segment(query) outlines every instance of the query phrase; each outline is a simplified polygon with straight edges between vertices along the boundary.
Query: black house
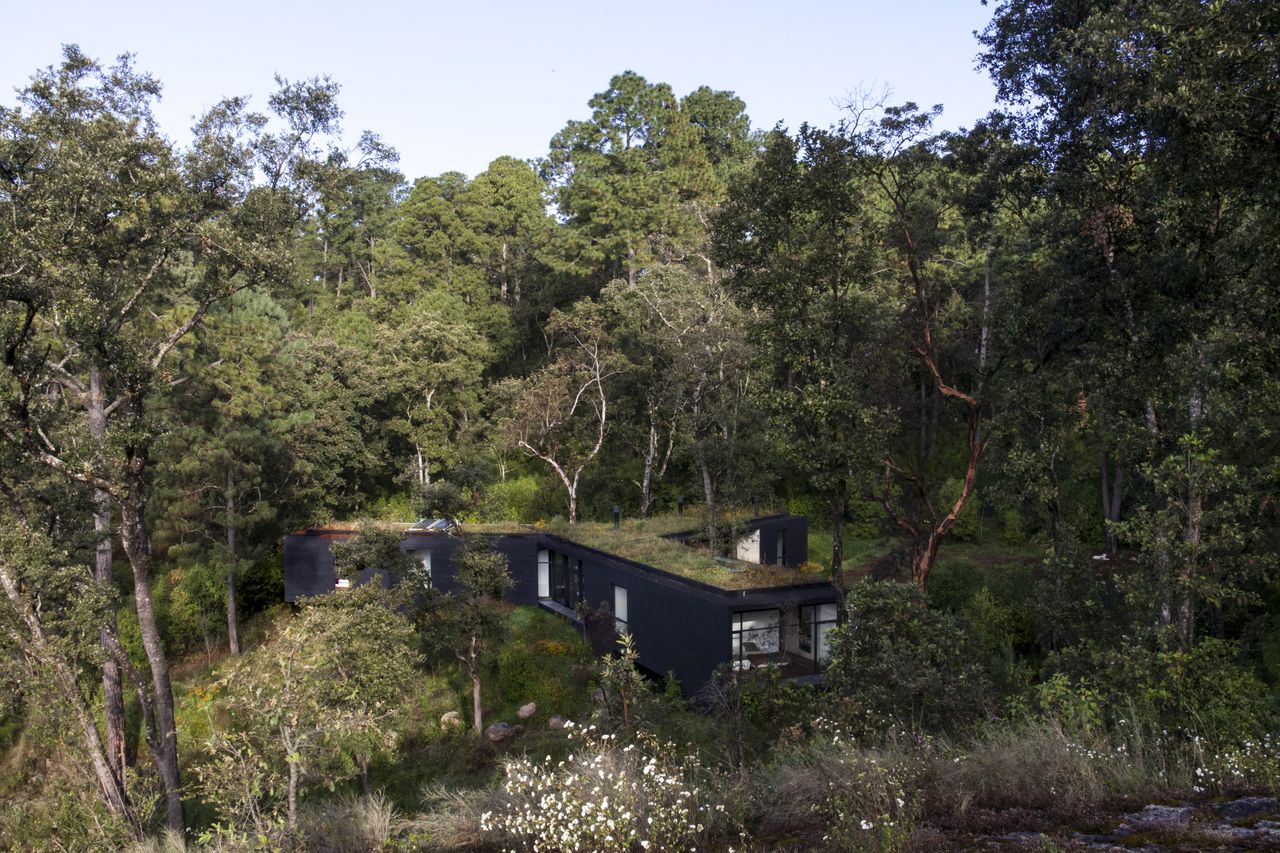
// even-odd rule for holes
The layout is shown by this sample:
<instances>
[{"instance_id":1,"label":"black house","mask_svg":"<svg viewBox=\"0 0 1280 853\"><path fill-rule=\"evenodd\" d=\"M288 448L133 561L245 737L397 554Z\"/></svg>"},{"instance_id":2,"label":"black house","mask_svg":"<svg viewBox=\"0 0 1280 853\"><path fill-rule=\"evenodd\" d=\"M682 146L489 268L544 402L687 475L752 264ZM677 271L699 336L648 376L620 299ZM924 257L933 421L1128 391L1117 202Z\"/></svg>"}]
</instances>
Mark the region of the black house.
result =
<instances>
[{"instance_id":1,"label":"black house","mask_svg":"<svg viewBox=\"0 0 1280 853\"><path fill-rule=\"evenodd\" d=\"M778 668L783 677L817 676L827 653L827 631L835 622L835 592L825 576L798 571L807 558L808 521L800 516L777 515L743 521L735 544L737 559L712 559L682 543L691 536L689 520L631 521L618 527L584 524L547 529L468 525L452 530L425 530L418 526L405 530L402 547L422 561L435 587L454 590L452 557L467 536L481 536L507 557L515 586L507 598L517 604L540 606L581 626L580 604L589 610L607 606L618 629L632 634L642 666L658 675L674 672L686 692L696 692L718 666ZM315 529L285 537L285 596L288 601L333 592L338 583L330 543L358 533L352 529Z\"/></svg>"}]
</instances>

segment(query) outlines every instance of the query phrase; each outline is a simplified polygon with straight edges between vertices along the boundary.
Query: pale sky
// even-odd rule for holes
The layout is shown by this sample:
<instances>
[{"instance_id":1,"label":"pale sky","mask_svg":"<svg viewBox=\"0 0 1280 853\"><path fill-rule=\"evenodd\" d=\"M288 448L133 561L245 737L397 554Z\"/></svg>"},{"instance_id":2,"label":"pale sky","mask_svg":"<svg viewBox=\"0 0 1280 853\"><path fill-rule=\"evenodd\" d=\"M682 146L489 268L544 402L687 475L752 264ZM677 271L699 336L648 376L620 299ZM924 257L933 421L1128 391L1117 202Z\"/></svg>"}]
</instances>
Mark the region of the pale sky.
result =
<instances>
[{"instance_id":1,"label":"pale sky","mask_svg":"<svg viewBox=\"0 0 1280 853\"><path fill-rule=\"evenodd\" d=\"M859 87L892 87L892 102L943 103L943 128L969 126L993 107L994 86L974 67L978 46L972 32L984 27L992 11L975 0L852 0L848 2L667 2L399 2L380 0L191 3L67 0L39 3L6 1L3 17L9 36L0 58L0 103L8 105L35 70L59 62L61 43L75 43L107 65L118 53L133 52L137 67L158 77L165 89L157 114L164 132L185 143L192 117L226 95L250 95L255 108L265 110L275 72L292 79L328 74L341 84L345 135L353 142L364 128L378 133L401 153L401 168L409 179L454 170L474 175L500 154L531 159L545 154L551 137L569 120L588 117L587 101L617 73L630 68L653 82L668 82L680 97L701 85L731 90L745 101L754 127L828 125L841 117L837 102Z\"/></svg>"}]
</instances>

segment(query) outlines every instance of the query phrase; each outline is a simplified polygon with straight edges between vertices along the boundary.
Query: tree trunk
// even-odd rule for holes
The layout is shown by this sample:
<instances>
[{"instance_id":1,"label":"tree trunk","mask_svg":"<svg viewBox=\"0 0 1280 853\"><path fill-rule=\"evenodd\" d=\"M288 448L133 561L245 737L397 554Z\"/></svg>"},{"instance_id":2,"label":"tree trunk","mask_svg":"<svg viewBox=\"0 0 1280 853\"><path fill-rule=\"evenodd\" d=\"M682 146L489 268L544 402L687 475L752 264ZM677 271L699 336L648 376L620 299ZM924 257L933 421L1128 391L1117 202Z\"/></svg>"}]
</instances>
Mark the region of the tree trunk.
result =
<instances>
[{"instance_id":1,"label":"tree trunk","mask_svg":"<svg viewBox=\"0 0 1280 853\"><path fill-rule=\"evenodd\" d=\"M234 479L232 471L228 468L226 479L226 490L225 499L226 521L227 571L226 584L226 612L229 647L231 655L239 655L241 650L238 638L237 621L236 574L237 562L237 542L236 508L234 493Z\"/></svg>"},{"instance_id":2,"label":"tree trunk","mask_svg":"<svg viewBox=\"0 0 1280 853\"><path fill-rule=\"evenodd\" d=\"M94 488L95 578L109 593L112 609L105 617L105 624L101 627L100 642L107 653L102 668L103 694L107 762L121 789L125 791L125 721L123 692L119 667L110 653L109 643L116 630L116 621L114 608L115 588L112 570L113 537L111 531L111 497L104 489ZM106 435L107 417L100 372L96 367L91 367L89 377L89 391L87 402L90 433L95 443L95 450L101 453Z\"/></svg>"},{"instance_id":3,"label":"tree trunk","mask_svg":"<svg viewBox=\"0 0 1280 853\"><path fill-rule=\"evenodd\" d=\"M1114 558L1118 551L1118 543L1113 525L1119 521L1124 482L1124 471L1118 464L1113 467L1109 465L1109 455L1103 450L1100 463L1101 473L1100 473L1105 534L1105 551L1108 557Z\"/></svg>"},{"instance_id":4,"label":"tree trunk","mask_svg":"<svg viewBox=\"0 0 1280 853\"><path fill-rule=\"evenodd\" d=\"M125 722L124 699L119 666L109 654L110 637L114 635L116 628L112 566L111 499L103 489L94 489L94 525L97 538L95 552L95 577L98 583L111 590L112 609L104 616L105 622L100 633L100 642L108 653L102 668L104 713L108 762L113 772L124 787L125 749Z\"/></svg>"},{"instance_id":5,"label":"tree trunk","mask_svg":"<svg viewBox=\"0 0 1280 853\"><path fill-rule=\"evenodd\" d=\"M73 712L83 740L83 746L100 793L109 811L126 822L134 839L141 840L145 836L129 803L122 776L117 777L112 768L109 756L104 747L95 722L73 671L49 646L39 616L21 590L18 580L4 564L0 562L0 582L18 617L26 627L27 637L22 638L12 631L19 646L40 670L51 676L56 688Z\"/></svg>"},{"instance_id":6,"label":"tree trunk","mask_svg":"<svg viewBox=\"0 0 1280 853\"><path fill-rule=\"evenodd\" d=\"M648 445L646 453L641 487L642 495L640 514L641 518L647 518L652 504L652 487L653 471L657 456L658 446L658 438L655 409L651 406L649 410L649 428Z\"/></svg>"},{"instance_id":7,"label":"tree trunk","mask_svg":"<svg viewBox=\"0 0 1280 853\"><path fill-rule=\"evenodd\" d=\"M370 757L367 755L356 755L356 761L359 771L363 795L370 798L373 794L371 782L370 769Z\"/></svg>"},{"instance_id":8,"label":"tree trunk","mask_svg":"<svg viewBox=\"0 0 1280 853\"><path fill-rule=\"evenodd\" d=\"M707 513L708 546L712 557L718 556L718 538L716 528L716 489L715 482L704 452L699 442L697 454Z\"/></svg>"},{"instance_id":9,"label":"tree trunk","mask_svg":"<svg viewBox=\"0 0 1280 853\"><path fill-rule=\"evenodd\" d=\"M847 624L847 590L843 570L843 538L847 505L846 486L845 482L841 481L835 498L830 505L833 529L832 536L832 553L831 574L832 584L837 594L837 622L841 625Z\"/></svg>"},{"instance_id":10,"label":"tree trunk","mask_svg":"<svg viewBox=\"0 0 1280 853\"><path fill-rule=\"evenodd\" d=\"M287 828L291 839L296 831L297 821L297 792L299 780L299 763L291 759L288 763L287 814Z\"/></svg>"},{"instance_id":11,"label":"tree trunk","mask_svg":"<svg viewBox=\"0 0 1280 853\"><path fill-rule=\"evenodd\" d=\"M472 684L473 714L473 725L476 737L483 737L483 715L479 661L479 656L477 639L474 635L471 639L471 646L467 662L469 674Z\"/></svg>"},{"instance_id":12,"label":"tree trunk","mask_svg":"<svg viewBox=\"0 0 1280 853\"><path fill-rule=\"evenodd\" d=\"M568 499L569 523L576 524L578 519L576 484L567 485Z\"/></svg>"},{"instance_id":13,"label":"tree trunk","mask_svg":"<svg viewBox=\"0 0 1280 853\"><path fill-rule=\"evenodd\" d=\"M1190 649L1194 643L1195 603L1194 576L1197 569L1204 514L1203 497L1194 472L1189 472L1185 542L1187 546L1187 555L1183 560L1179 572L1178 609L1178 630L1183 649ZM1201 391L1197 386L1192 392L1189 404L1189 427L1193 434L1198 431L1204 417L1204 399ZM1203 354L1197 360L1203 364Z\"/></svg>"},{"instance_id":14,"label":"tree trunk","mask_svg":"<svg viewBox=\"0 0 1280 853\"><path fill-rule=\"evenodd\" d=\"M152 601L151 548L145 524L145 503L141 473L144 466L141 458L135 457L129 460L126 498L120 502L122 543L131 566L135 589L134 596L141 637L151 671L158 749L154 756L164 789L167 825L181 834L185 829L179 770L173 694L167 658L160 635Z\"/></svg>"}]
</instances>

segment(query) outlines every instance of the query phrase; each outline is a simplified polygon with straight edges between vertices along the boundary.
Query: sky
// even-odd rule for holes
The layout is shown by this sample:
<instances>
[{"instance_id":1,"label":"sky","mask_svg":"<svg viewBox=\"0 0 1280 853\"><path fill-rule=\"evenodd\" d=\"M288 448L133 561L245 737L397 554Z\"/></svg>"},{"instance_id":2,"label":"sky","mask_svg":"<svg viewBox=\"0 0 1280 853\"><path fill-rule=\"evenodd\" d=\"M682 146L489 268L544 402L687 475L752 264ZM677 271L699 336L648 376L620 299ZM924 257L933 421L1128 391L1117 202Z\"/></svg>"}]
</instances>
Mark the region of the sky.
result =
<instances>
[{"instance_id":1,"label":"sky","mask_svg":"<svg viewBox=\"0 0 1280 853\"><path fill-rule=\"evenodd\" d=\"M567 121L589 117L587 101L621 71L631 69L653 82L668 82L680 97L702 85L734 91L745 102L754 127L828 125L841 118L840 102L859 89L892 89L891 102L943 103L942 129L969 126L993 107L994 87L974 66L979 47L972 33L985 27L992 9L976 0L886 0L735 2L636 0L629 2L435 2L239 0L217 3L57 0L41 4L7 1L3 17L10 36L0 57L0 102L8 106L36 70L59 62L62 44L73 43L104 63L127 51L165 86L156 112L162 129L180 144L188 140L192 118L227 95L246 95L263 111L276 73L292 80L326 74L341 84L345 136L351 144L363 129L374 131L401 153L401 169L409 179L453 170L475 175L501 154L528 160L545 155L550 139Z\"/></svg>"}]
</instances>

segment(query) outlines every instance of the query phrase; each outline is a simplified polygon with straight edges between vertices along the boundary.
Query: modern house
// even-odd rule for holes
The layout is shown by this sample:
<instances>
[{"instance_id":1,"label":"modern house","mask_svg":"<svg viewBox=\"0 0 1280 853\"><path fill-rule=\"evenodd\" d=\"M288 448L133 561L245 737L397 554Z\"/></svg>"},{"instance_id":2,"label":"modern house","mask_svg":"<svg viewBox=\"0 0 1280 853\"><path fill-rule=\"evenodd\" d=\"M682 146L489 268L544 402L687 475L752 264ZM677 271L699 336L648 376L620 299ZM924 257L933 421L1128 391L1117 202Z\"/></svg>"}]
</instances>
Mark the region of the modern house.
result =
<instances>
[{"instance_id":1,"label":"modern house","mask_svg":"<svg viewBox=\"0 0 1280 853\"><path fill-rule=\"evenodd\" d=\"M452 558L467 537L480 536L506 557L515 584L507 599L517 604L539 606L583 627L583 614L606 606L618 629L632 634L642 667L660 676L673 671L686 693L696 692L719 666L776 668L783 677L811 677L820 673L827 653L827 632L835 623L835 592L824 574L799 570L807 558L808 528L807 519L789 514L741 520L731 552L738 558L712 558L705 547L698 550L685 543L699 535L690 517L668 516L613 525L585 523L548 528L514 525L450 525L421 523L404 531L402 548L422 561L434 586L449 591L455 588ZM285 598L292 602L307 596L332 593L338 585L330 543L359 534L355 528L308 530L284 539ZM370 571L356 583L370 580Z\"/></svg>"}]
</instances>

